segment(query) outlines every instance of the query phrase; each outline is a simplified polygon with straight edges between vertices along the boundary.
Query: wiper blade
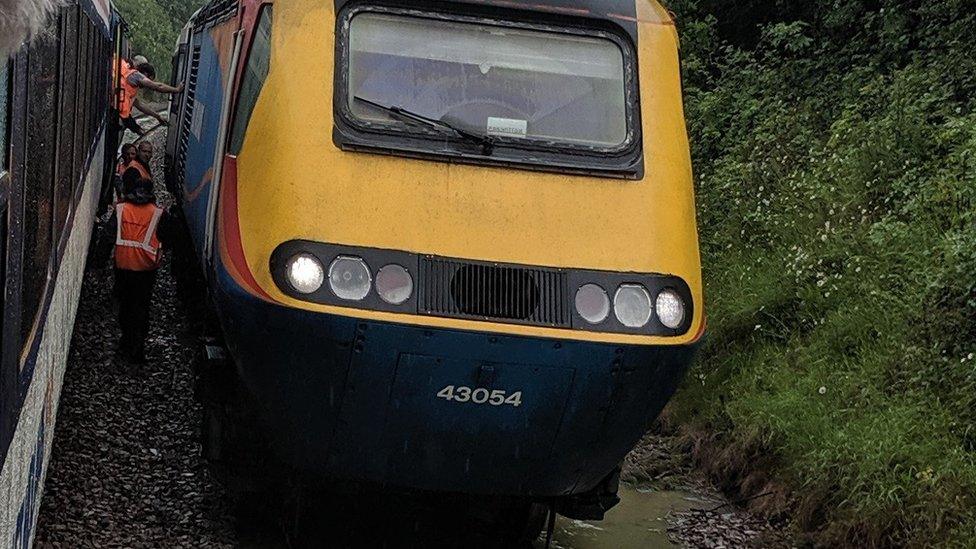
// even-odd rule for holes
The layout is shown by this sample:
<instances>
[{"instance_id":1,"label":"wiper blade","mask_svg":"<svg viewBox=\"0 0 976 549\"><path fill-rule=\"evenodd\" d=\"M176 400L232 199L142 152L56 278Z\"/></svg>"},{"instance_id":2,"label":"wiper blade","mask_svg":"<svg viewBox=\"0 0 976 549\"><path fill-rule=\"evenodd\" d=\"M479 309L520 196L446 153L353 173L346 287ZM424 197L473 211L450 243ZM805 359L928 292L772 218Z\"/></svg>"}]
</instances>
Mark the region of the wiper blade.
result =
<instances>
[{"instance_id":1,"label":"wiper blade","mask_svg":"<svg viewBox=\"0 0 976 549\"><path fill-rule=\"evenodd\" d=\"M378 103L360 96L356 95L354 99L361 102L379 109L390 113L399 118L428 126L450 130L460 137L481 146L482 154L489 156L493 153L495 142L491 136L480 134L463 129L453 124L437 119L430 118L396 105L389 106Z\"/></svg>"}]
</instances>

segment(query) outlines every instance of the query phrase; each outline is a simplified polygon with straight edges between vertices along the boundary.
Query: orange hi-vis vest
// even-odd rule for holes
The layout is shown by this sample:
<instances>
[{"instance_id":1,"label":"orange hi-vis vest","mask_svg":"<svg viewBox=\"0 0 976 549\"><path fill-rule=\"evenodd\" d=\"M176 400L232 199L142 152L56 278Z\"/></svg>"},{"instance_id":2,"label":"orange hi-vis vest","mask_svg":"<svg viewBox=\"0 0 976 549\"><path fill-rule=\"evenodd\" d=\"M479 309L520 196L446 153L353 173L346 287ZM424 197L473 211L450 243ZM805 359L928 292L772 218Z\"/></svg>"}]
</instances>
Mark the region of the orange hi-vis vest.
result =
<instances>
[{"instance_id":1,"label":"orange hi-vis vest","mask_svg":"<svg viewBox=\"0 0 976 549\"><path fill-rule=\"evenodd\" d=\"M128 63L124 59L120 59L117 55L113 55L112 74L112 83L113 87L112 91L113 97L113 107L119 111L122 103L123 93L121 85L121 70L123 66L128 66Z\"/></svg>"},{"instance_id":2,"label":"orange hi-vis vest","mask_svg":"<svg viewBox=\"0 0 976 549\"><path fill-rule=\"evenodd\" d=\"M138 71L129 64L126 60L121 60L121 80L120 80L121 94L119 108L119 114L121 118L129 118L138 92L138 87L129 83L129 76Z\"/></svg>"},{"instance_id":3,"label":"orange hi-vis vest","mask_svg":"<svg viewBox=\"0 0 976 549\"><path fill-rule=\"evenodd\" d=\"M117 225L117 236L115 246L115 265L117 269L132 271L150 271L155 270L160 266L162 255L160 251L160 244L157 234L158 225L164 211L153 203L147 204L118 203L116 207Z\"/></svg>"},{"instance_id":4,"label":"orange hi-vis vest","mask_svg":"<svg viewBox=\"0 0 976 549\"><path fill-rule=\"evenodd\" d=\"M124 174L129 168L135 168L139 172L140 178L145 179L153 179L148 171L138 159L135 159L124 165L121 171L120 176Z\"/></svg>"}]
</instances>

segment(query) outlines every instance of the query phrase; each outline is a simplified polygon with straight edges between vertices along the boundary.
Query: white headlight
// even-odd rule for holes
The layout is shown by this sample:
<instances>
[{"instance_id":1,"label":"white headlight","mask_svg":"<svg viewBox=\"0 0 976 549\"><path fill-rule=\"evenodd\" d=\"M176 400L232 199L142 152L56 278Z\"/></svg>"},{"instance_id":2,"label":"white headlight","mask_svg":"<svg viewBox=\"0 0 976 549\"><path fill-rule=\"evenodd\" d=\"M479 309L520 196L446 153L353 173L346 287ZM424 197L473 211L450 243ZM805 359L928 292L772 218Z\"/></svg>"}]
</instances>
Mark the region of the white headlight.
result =
<instances>
[{"instance_id":1,"label":"white headlight","mask_svg":"<svg viewBox=\"0 0 976 549\"><path fill-rule=\"evenodd\" d=\"M652 311L652 304L650 295L642 285L624 284L619 287L614 298L614 312L617 319L625 326L631 328L641 328L647 325L650 320Z\"/></svg>"},{"instance_id":2,"label":"white headlight","mask_svg":"<svg viewBox=\"0 0 976 549\"><path fill-rule=\"evenodd\" d=\"M685 319L685 305L679 295L674 290L666 289L659 293L656 299L655 309L659 320L666 327L672 329L678 329L683 323Z\"/></svg>"},{"instance_id":3,"label":"white headlight","mask_svg":"<svg viewBox=\"0 0 976 549\"><path fill-rule=\"evenodd\" d=\"M340 256L331 263L328 274L330 287L335 295L341 299L353 301L361 301L369 294L372 283L371 275L368 267L362 259L354 257Z\"/></svg>"},{"instance_id":4,"label":"white headlight","mask_svg":"<svg viewBox=\"0 0 976 549\"><path fill-rule=\"evenodd\" d=\"M586 284L579 288L576 294L575 301L576 310L583 319L592 324L598 324L602 322L609 316L610 306L610 300L605 290L597 284Z\"/></svg>"},{"instance_id":5,"label":"white headlight","mask_svg":"<svg viewBox=\"0 0 976 549\"><path fill-rule=\"evenodd\" d=\"M376 289L379 295L385 302L396 305L400 305L409 299L413 290L413 280L406 268L396 264L390 264L383 267L377 274L375 284Z\"/></svg>"},{"instance_id":6,"label":"white headlight","mask_svg":"<svg viewBox=\"0 0 976 549\"><path fill-rule=\"evenodd\" d=\"M288 262L286 266L286 272L288 280L292 287L298 292L305 294L311 294L318 290L323 284L325 276L323 267L319 260L310 254L305 253L301 253L292 257Z\"/></svg>"}]
</instances>

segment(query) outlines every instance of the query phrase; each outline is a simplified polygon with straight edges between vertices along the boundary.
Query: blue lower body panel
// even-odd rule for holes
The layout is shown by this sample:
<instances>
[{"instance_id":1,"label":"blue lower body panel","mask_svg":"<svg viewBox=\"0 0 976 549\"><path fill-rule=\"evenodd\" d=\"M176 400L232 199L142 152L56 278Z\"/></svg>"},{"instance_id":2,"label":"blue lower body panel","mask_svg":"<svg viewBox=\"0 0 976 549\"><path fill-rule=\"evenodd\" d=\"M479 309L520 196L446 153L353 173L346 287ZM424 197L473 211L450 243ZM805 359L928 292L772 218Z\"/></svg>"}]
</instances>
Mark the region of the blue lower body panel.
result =
<instances>
[{"instance_id":1,"label":"blue lower body panel","mask_svg":"<svg viewBox=\"0 0 976 549\"><path fill-rule=\"evenodd\" d=\"M542 497L569 495L588 491L617 467L673 394L694 354L694 347L628 346L480 333L367 321L276 306L255 299L229 284L215 292L229 346L245 387L256 404L265 433L279 457L303 472L325 479L379 483L406 488L473 494Z\"/></svg>"}]
</instances>

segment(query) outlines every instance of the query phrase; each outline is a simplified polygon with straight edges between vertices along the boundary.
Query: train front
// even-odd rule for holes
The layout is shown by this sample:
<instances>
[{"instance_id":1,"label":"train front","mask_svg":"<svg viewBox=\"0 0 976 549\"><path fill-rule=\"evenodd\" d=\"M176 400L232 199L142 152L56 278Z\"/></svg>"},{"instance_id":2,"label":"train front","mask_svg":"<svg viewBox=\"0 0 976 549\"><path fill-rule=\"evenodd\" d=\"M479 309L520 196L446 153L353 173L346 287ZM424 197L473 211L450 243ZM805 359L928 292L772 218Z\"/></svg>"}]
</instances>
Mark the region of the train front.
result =
<instances>
[{"instance_id":1,"label":"train front","mask_svg":"<svg viewBox=\"0 0 976 549\"><path fill-rule=\"evenodd\" d=\"M398 5L367 2L294 0L266 7L258 18L255 43L245 64L237 116L240 151L225 167L217 219L217 303L239 372L279 456L312 475L433 491L546 498L599 493L612 483L613 473L675 391L704 328L699 257L689 154L681 102L676 31L667 13L655 2L563 1L544 6L498 1Z\"/></svg>"}]
</instances>

